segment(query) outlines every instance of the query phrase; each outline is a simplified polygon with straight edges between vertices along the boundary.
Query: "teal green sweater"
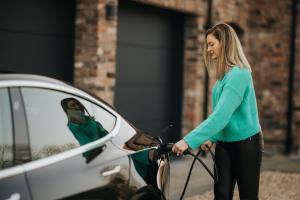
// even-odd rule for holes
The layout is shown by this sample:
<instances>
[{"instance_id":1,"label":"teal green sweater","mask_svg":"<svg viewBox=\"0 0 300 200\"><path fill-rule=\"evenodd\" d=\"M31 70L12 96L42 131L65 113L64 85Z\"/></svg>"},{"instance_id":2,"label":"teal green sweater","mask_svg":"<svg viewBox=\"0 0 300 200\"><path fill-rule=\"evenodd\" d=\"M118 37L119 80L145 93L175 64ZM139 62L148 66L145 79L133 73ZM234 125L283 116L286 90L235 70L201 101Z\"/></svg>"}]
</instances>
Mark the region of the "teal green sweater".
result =
<instances>
[{"instance_id":1,"label":"teal green sweater","mask_svg":"<svg viewBox=\"0 0 300 200\"><path fill-rule=\"evenodd\" d=\"M212 93L212 114L205 120L183 138L187 143L191 149L195 149L208 140L215 142L220 141L230 142L243 140L255 134L261 130L258 114L256 99L251 72L247 69L241 68L234 66L226 73L222 80L216 81Z\"/></svg>"}]
</instances>

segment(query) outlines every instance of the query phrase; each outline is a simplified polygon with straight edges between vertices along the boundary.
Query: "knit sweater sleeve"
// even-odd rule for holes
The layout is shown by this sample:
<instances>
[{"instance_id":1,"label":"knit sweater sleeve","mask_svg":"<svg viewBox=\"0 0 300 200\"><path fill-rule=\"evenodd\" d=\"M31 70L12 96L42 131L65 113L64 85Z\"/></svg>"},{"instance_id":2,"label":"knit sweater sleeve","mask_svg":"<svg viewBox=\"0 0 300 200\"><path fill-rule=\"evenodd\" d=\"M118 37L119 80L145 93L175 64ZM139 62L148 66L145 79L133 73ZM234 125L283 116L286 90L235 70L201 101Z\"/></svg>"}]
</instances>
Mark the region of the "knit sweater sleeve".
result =
<instances>
[{"instance_id":1,"label":"knit sweater sleeve","mask_svg":"<svg viewBox=\"0 0 300 200\"><path fill-rule=\"evenodd\" d=\"M243 72L238 70L236 71L231 71L228 75L221 94L219 99L213 112L209 117L200 124L183 138L187 143L191 149L195 149L203 143L208 140L214 138L213 136L217 133L221 131L228 123L232 115L242 102L245 91L250 80L248 76Z\"/></svg>"}]
</instances>

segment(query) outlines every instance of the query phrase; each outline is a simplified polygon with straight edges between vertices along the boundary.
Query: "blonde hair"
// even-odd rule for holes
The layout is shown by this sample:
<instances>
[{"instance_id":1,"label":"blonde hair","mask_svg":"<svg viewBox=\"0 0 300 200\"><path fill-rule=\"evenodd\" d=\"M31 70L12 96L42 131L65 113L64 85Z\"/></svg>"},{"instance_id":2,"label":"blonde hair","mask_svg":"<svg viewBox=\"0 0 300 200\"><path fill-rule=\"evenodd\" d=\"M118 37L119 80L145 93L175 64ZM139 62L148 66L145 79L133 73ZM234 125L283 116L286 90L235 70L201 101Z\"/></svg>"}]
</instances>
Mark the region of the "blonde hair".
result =
<instances>
[{"instance_id":1,"label":"blonde hair","mask_svg":"<svg viewBox=\"0 0 300 200\"><path fill-rule=\"evenodd\" d=\"M227 71L232 67L236 65L242 68L247 68L251 71L251 67L244 53L240 42L234 29L228 24L222 23L223 24L218 24L208 30L205 35L204 54L204 59L205 65L210 75L212 74L212 70L215 70L215 75L216 79L222 79ZM207 49L207 42L206 42L208 34L212 34L220 43L219 57L215 60L212 60Z\"/></svg>"}]
</instances>

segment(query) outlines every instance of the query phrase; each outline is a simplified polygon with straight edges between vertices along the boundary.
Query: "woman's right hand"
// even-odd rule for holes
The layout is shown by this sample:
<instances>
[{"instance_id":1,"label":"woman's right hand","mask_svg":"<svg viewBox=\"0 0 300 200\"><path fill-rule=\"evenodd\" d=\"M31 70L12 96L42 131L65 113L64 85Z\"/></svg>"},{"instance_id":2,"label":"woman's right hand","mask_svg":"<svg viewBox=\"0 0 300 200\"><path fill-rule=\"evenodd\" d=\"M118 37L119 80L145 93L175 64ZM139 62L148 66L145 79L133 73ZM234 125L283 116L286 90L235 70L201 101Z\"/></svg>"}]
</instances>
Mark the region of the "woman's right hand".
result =
<instances>
[{"instance_id":1,"label":"woman's right hand","mask_svg":"<svg viewBox=\"0 0 300 200\"><path fill-rule=\"evenodd\" d=\"M213 141L208 140L202 144L200 148L206 152L206 154L211 147L213 143L211 142Z\"/></svg>"}]
</instances>

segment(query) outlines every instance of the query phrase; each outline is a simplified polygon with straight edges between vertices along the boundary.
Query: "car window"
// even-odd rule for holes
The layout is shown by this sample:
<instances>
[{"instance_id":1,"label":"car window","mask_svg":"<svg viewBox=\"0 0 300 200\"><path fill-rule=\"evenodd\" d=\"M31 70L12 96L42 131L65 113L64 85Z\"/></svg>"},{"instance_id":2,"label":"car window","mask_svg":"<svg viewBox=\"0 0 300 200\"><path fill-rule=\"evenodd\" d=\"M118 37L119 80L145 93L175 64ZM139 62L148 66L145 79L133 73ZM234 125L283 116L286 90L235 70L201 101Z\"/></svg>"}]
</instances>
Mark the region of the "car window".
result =
<instances>
[{"instance_id":1,"label":"car window","mask_svg":"<svg viewBox=\"0 0 300 200\"><path fill-rule=\"evenodd\" d=\"M27 120L29 131L31 151L32 156L34 160L62 152L87 144L103 137L109 133L109 131L105 129L109 125L101 125L104 124L96 120L93 115L94 115L95 106L90 103L90 102L76 96L65 93L52 90L33 88L22 88L22 92ZM94 153L91 151L83 153L83 155L88 161Z\"/></svg>"},{"instance_id":2,"label":"car window","mask_svg":"<svg viewBox=\"0 0 300 200\"><path fill-rule=\"evenodd\" d=\"M93 104L92 105L92 111L93 109L95 119L99 122L101 122L102 126L109 132L111 132L113 129L115 125L116 121L116 117L101 107L97 105Z\"/></svg>"},{"instance_id":3,"label":"car window","mask_svg":"<svg viewBox=\"0 0 300 200\"><path fill-rule=\"evenodd\" d=\"M12 123L12 119L11 112L10 108L11 108L9 99L8 90L6 89L0 89L0 141L0 169L3 169L9 167L13 165L13 142Z\"/></svg>"}]
</instances>

